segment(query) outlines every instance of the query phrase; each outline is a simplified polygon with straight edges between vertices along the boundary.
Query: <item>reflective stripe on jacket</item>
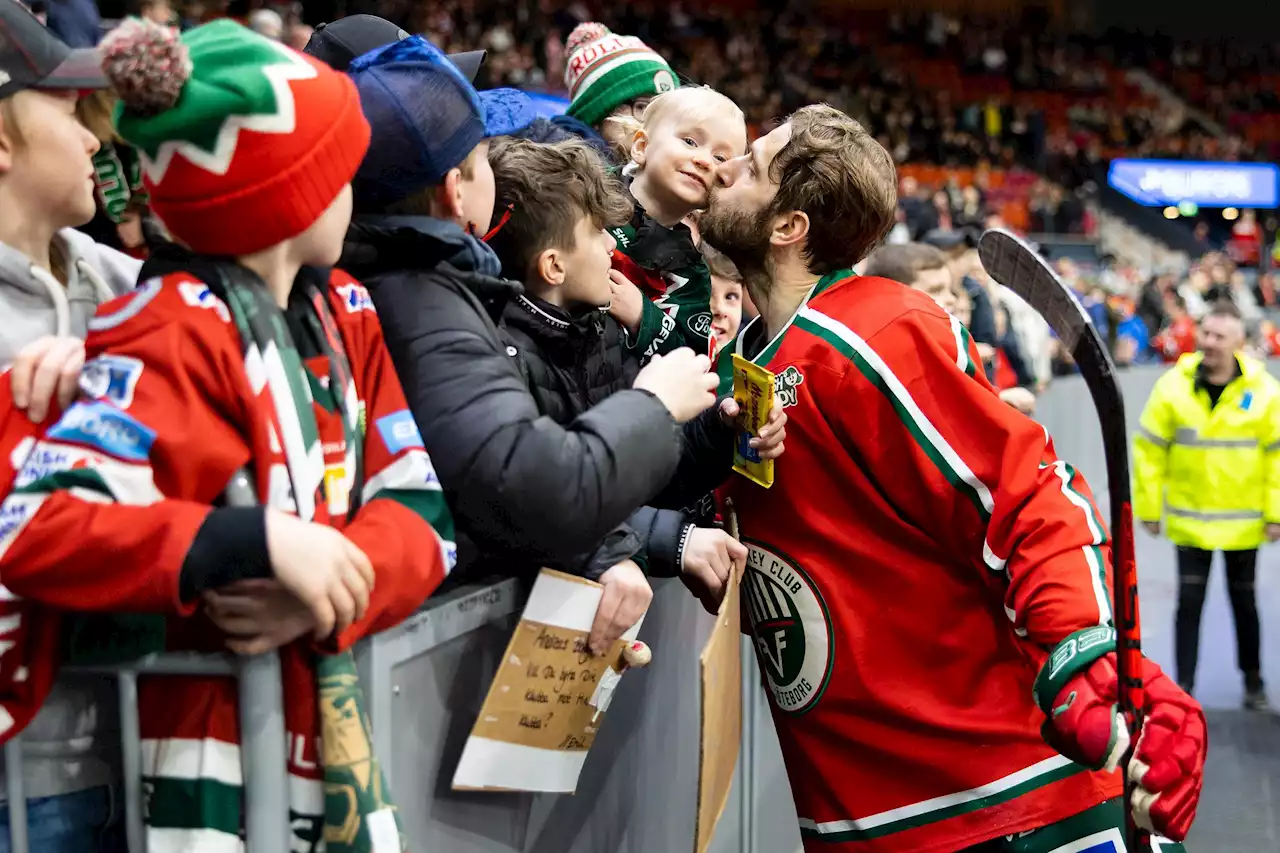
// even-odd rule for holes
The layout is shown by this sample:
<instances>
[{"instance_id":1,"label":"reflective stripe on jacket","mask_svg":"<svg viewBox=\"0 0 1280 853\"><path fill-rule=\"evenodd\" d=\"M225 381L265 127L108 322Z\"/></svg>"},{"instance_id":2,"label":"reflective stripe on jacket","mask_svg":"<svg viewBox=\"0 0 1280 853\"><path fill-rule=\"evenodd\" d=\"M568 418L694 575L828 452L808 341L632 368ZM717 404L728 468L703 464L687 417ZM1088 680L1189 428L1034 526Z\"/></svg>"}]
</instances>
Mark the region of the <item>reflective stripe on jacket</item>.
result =
<instances>
[{"instance_id":1,"label":"reflective stripe on jacket","mask_svg":"<svg viewBox=\"0 0 1280 853\"><path fill-rule=\"evenodd\" d=\"M1134 514L1139 520L1154 521L1164 516L1165 532L1175 544L1211 550L1238 550L1256 548L1264 541L1265 522L1280 523L1280 383L1268 373L1265 365L1244 356L1237 356L1242 373L1226 386L1216 406L1211 406L1208 392L1195 384L1201 353L1182 355L1177 364L1158 380L1146 404L1134 442Z\"/></svg>"}]
</instances>

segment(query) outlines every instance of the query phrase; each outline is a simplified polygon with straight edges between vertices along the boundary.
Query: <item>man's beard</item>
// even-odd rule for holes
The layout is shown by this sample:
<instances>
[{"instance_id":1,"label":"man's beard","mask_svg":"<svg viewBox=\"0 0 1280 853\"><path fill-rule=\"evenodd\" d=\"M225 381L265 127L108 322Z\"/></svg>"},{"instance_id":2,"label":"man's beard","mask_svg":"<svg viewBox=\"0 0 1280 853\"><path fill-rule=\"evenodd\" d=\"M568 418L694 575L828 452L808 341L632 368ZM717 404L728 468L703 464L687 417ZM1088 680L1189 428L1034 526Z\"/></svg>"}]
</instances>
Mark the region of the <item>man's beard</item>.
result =
<instances>
[{"instance_id":1,"label":"man's beard","mask_svg":"<svg viewBox=\"0 0 1280 853\"><path fill-rule=\"evenodd\" d=\"M765 274L771 230L769 218L765 210L752 212L730 207L718 200L714 190L709 199L708 206L699 219L699 228L703 239L731 260L745 279L759 279Z\"/></svg>"}]
</instances>

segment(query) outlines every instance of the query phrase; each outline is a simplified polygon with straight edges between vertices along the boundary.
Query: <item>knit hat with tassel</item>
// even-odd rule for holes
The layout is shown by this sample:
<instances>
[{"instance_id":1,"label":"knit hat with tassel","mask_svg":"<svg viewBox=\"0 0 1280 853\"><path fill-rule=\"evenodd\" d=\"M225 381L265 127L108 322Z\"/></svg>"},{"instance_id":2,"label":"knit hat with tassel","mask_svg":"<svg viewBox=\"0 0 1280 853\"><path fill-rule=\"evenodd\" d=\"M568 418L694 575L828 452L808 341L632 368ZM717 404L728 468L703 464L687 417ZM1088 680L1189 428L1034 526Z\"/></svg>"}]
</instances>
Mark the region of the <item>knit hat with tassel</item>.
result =
<instances>
[{"instance_id":1,"label":"knit hat with tassel","mask_svg":"<svg viewBox=\"0 0 1280 853\"><path fill-rule=\"evenodd\" d=\"M201 254L239 256L264 250L303 233L321 216L355 174L370 142L370 130L351 80L322 63L257 34L226 18L178 34L174 29L132 18L106 36L101 45L103 69L121 97L115 117L118 134L138 151L152 208L175 238Z\"/></svg>"}]
</instances>

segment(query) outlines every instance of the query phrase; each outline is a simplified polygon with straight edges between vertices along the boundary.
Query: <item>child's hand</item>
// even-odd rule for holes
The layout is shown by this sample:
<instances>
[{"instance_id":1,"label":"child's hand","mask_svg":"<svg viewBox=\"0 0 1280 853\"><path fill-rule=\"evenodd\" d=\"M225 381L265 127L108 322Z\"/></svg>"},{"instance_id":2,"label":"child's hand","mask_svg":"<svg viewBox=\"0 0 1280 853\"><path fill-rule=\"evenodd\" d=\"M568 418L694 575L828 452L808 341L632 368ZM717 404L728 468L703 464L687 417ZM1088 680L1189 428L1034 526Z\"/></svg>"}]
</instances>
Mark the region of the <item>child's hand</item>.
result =
<instances>
[{"instance_id":1,"label":"child's hand","mask_svg":"<svg viewBox=\"0 0 1280 853\"><path fill-rule=\"evenodd\" d=\"M60 406L67 406L76 394L79 377L85 361L84 341L74 337L45 336L33 341L20 350L12 366L11 380L14 403L17 408L25 410L33 423L41 423L48 413L55 398Z\"/></svg>"},{"instance_id":2,"label":"child's hand","mask_svg":"<svg viewBox=\"0 0 1280 853\"><path fill-rule=\"evenodd\" d=\"M364 615L374 583L374 573L368 557L342 534L333 528L303 521L295 516L269 509L266 516L266 530L269 555L276 579L282 587L294 595L314 618L314 638L319 642L344 631Z\"/></svg>"},{"instance_id":3,"label":"child's hand","mask_svg":"<svg viewBox=\"0 0 1280 853\"><path fill-rule=\"evenodd\" d=\"M653 595L652 589L644 573L634 561L628 559L616 564L601 575L599 582L605 588L589 635L589 647L596 656L606 654L621 635L635 625L647 610Z\"/></svg>"},{"instance_id":4,"label":"child's hand","mask_svg":"<svg viewBox=\"0 0 1280 853\"><path fill-rule=\"evenodd\" d=\"M695 355L691 349L682 347L666 355L657 355L640 371L633 384L633 388L650 392L663 403L677 423L684 423L692 419L715 403L718 378L715 373L709 372L710 360L707 355Z\"/></svg>"},{"instance_id":5,"label":"child's hand","mask_svg":"<svg viewBox=\"0 0 1280 853\"><path fill-rule=\"evenodd\" d=\"M288 644L316 628L313 615L295 596L274 580L252 579L237 582L217 590L206 592L203 597L206 614L217 627L228 635L226 646L232 652L244 655L261 654Z\"/></svg>"},{"instance_id":6,"label":"child's hand","mask_svg":"<svg viewBox=\"0 0 1280 853\"><path fill-rule=\"evenodd\" d=\"M644 297L639 288L624 275L616 270L610 270L610 283L612 291L612 300L609 311L612 316L627 329L633 337L639 331L643 310Z\"/></svg>"}]
</instances>

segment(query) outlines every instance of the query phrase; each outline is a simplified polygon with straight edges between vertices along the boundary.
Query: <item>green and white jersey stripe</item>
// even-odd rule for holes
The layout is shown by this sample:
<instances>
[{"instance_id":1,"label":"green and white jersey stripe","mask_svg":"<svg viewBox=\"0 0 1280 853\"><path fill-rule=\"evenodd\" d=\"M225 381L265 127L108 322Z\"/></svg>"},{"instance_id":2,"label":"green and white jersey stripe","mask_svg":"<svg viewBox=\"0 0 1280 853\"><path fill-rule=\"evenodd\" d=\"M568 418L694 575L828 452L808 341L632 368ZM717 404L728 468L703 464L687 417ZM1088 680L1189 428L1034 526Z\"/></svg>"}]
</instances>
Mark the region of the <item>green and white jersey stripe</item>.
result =
<instances>
[{"instance_id":1,"label":"green and white jersey stripe","mask_svg":"<svg viewBox=\"0 0 1280 853\"><path fill-rule=\"evenodd\" d=\"M798 820L802 836L833 843L870 840L952 818L1014 800L1036 789L1084 771L1083 767L1062 756L1052 756L994 781L972 789L933 798L864 817L819 822L803 817Z\"/></svg>"}]
</instances>

